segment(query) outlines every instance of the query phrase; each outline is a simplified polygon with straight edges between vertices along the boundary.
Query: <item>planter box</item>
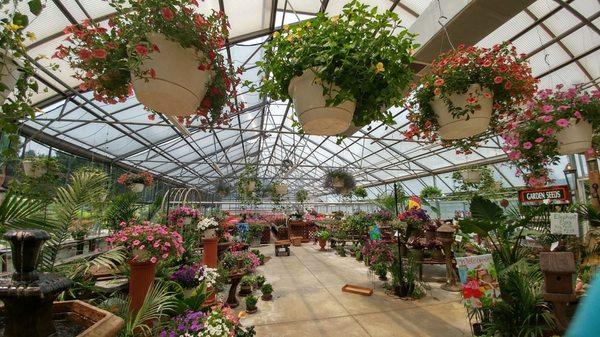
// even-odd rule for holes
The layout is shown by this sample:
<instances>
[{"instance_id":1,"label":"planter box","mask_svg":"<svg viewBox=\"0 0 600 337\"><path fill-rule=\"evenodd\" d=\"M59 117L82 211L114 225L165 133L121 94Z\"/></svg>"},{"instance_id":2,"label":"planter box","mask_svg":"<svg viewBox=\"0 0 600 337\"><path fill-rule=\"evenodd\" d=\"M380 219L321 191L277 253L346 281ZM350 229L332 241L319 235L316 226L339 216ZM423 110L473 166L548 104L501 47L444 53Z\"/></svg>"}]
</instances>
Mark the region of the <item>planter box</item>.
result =
<instances>
[{"instance_id":1,"label":"planter box","mask_svg":"<svg viewBox=\"0 0 600 337\"><path fill-rule=\"evenodd\" d=\"M53 316L59 318L64 318L77 324L88 327L83 331L77 337L110 337L117 336L124 324L124 320L107 311L100 309L82 301L75 300L73 301L55 302L52 308Z\"/></svg>"},{"instance_id":2,"label":"planter box","mask_svg":"<svg viewBox=\"0 0 600 337\"><path fill-rule=\"evenodd\" d=\"M342 287L342 291L345 292L357 294L365 296L371 296L373 292L373 289L359 286L347 284Z\"/></svg>"}]
</instances>

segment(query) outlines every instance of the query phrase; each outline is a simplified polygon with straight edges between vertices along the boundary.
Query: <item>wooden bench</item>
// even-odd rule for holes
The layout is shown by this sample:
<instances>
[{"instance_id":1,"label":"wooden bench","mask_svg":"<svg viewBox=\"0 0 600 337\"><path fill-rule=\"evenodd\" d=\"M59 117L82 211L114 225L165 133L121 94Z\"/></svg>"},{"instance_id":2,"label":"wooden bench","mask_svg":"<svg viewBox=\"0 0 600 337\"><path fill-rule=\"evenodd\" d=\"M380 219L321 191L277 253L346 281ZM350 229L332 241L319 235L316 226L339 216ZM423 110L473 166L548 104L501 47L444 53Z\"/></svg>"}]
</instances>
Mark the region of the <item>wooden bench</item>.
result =
<instances>
[{"instance_id":1,"label":"wooden bench","mask_svg":"<svg viewBox=\"0 0 600 337\"><path fill-rule=\"evenodd\" d=\"M291 244L290 240L279 240L275 242L275 256L285 255L290 256L290 248L289 248Z\"/></svg>"}]
</instances>

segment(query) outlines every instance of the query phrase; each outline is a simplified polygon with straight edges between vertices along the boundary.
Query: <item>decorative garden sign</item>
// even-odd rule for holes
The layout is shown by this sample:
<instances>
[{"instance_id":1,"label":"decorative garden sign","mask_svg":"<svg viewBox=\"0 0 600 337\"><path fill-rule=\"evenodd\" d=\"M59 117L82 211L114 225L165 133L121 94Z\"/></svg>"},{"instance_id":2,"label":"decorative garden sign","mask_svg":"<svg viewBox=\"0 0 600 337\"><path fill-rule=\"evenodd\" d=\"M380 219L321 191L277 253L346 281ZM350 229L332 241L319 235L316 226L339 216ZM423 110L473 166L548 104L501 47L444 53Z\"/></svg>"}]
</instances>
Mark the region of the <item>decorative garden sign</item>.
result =
<instances>
[{"instance_id":1,"label":"decorative garden sign","mask_svg":"<svg viewBox=\"0 0 600 337\"><path fill-rule=\"evenodd\" d=\"M579 236L579 230L578 213L550 213L550 217L551 233L553 234L572 235Z\"/></svg>"},{"instance_id":2,"label":"decorative garden sign","mask_svg":"<svg viewBox=\"0 0 600 337\"><path fill-rule=\"evenodd\" d=\"M487 307L500 296L500 291L497 273L494 266L493 259L491 254L478 255L463 257L457 257L456 262L460 278L464 305L468 308L476 308Z\"/></svg>"},{"instance_id":3,"label":"decorative garden sign","mask_svg":"<svg viewBox=\"0 0 600 337\"><path fill-rule=\"evenodd\" d=\"M569 187L566 185L561 185L559 186L551 186L543 188L539 188L520 190L519 193L519 201L524 205L532 205L544 203L544 202L552 204L570 204L570 198Z\"/></svg>"}]
</instances>

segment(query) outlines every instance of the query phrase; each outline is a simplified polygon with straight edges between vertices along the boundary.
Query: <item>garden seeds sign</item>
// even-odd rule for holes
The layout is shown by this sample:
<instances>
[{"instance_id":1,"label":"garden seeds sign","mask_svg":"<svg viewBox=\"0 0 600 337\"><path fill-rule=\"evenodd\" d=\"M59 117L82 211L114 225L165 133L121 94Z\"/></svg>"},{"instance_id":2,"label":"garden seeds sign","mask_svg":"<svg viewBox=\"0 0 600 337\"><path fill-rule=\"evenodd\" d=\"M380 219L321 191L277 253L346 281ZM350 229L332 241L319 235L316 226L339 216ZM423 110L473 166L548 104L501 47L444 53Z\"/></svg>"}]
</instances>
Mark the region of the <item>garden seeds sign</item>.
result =
<instances>
[{"instance_id":1,"label":"garden seeds sign","mask_svg":"<svg viewBox=\"0 0 600 337\"><path fill-rule=\"evenodd\" d=\"M578 213L550 213L550 223L551 227L550 229L552 234L571 235L579 236L579 230Z\"/></svg>"},{"instance_id":2,"label":"garden seeds sign","mask_svg":"<svg viewBox=\"0 0 600 337\"><path fill-rule=\"evenodd\" d=\"M551 204L570 204L570 196L569 189L567 185L561 185L559 186L552 186L543 188L531 189L527 189L519 191L519 201L524 205L532 205L544 203Z\"/></svg>"},{"instance_id":3,"label":"garden seeds sign","mask_svg":"<svg viewBox=\"0 0 600 337\"><path fill-rule=\"evenodd\" d=\"M460 278L463 301L464 305L468 308L480 308L483 306L488 306L499 297L500 291L497 273L494 266L493 259L491 254L462 257L456 257L456 263Z\"/></svg>"}]
</instances>

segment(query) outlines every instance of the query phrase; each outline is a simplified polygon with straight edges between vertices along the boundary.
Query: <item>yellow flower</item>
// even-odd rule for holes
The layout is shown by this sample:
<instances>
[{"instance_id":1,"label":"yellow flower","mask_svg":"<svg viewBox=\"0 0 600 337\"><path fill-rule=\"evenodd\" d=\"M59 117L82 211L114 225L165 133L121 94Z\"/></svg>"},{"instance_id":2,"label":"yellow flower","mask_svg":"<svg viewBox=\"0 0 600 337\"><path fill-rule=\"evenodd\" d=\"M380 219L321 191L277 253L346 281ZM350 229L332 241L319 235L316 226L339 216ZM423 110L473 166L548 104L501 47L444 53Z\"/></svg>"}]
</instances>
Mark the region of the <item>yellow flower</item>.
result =
<instances>
[{"instance_id":1,"label":"yellow flower","mask_svg":"<svg viewBox=\"0 0 600 337\"><path fill-rule=\"evenodd\" d=\"M14 31L15 31L19 30L25 27L11 23L9 24L7 24L6 27L11 30Z\"/></svg>"},{"instance_id":2,"label":"yellow flower","mask_svg":"<svg viewBox=\"0 0 600 337\"><path fill-rule=\"evenodd\" d=\"M284 25L283 28L286 32L287 31L289 30L289 25Z\"/></svg>"},{"instance_id":3,"label":"yellow flower","mask_svg":"<svg viewBox=\"0 0 600 337\"><path fill-rule=\"evenodd\" d=\"M378 62L376 65L375 70L376 74L378 74L385 71L385 70L384 66L382 62Z\"/></svg>"},{"instance_id":4,"label":"yellow flower","mask_svg":"<svg viewBox=\"0 0 600 337\"><path fill-rule=\"evenodd\" d=\"M301 29L303 28L299 27L297 29L296 27L296 32L299 33L303 30Z\"/></svg>"},{"instance_id":5,"label":"yellow flower","mask_svg":"<svg viewBox=\"0 0 600 337\"><path fill-rule=\"evenodd\" d=\"M313 24L309 21L307 22L306 22L305 26L307 27L311 27L312 25Z\"/></svg>"},{"instance_id":6,"label":"yellow flower","mask_svg":"<svg viewBox=\"0 0 600 337\"><path fill-rule=\"evenodd\" d=\"M274 38L278 38L280 35L281 34L277 31L276 30L273 34L273 35Z\"/></svg>"},{"instance_id":7,"label":"yellow flower","mask_svg":"<svg viewBox=\"0 0 600 337\"><path fill-rule=\"evenodd\" d=\"M292 42L294 38L294 34L290 34L287 36L287 40L290 42Z\"/></svg>"},{"instance_id":8,"label":"yellow flower","mask_svg":"<svg viewBox=\"0 0 600 337\"><path fill-rule=\"evenodd\" d=\"M36 37L34 33L30 31L26 33L26 35L29 39L31 41L35 41L36 39Z\"/></svg>"},{"instance_id":9,"label":"yellow flower","mask_svg":"<svg viewBox=\"0 0 600 337\"><path fill-rule=\"evenodd\" d=\"M336 16L332 16L330 19L333 23L337 23L339 19L339 15L334 15Z\"/></svg>"}]
</instances>

